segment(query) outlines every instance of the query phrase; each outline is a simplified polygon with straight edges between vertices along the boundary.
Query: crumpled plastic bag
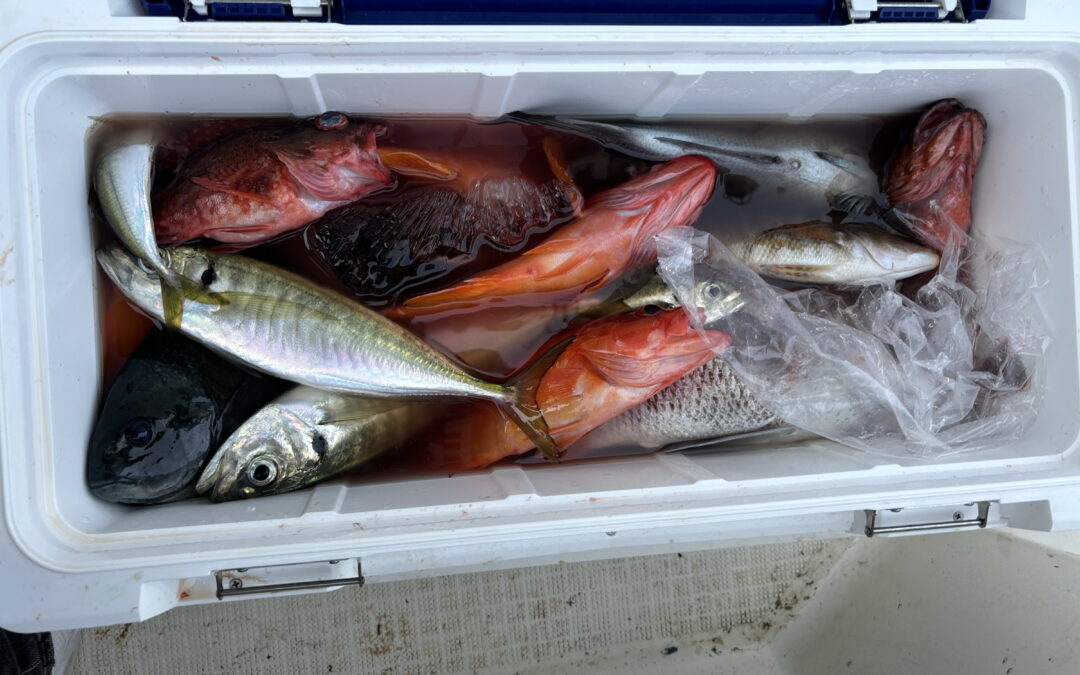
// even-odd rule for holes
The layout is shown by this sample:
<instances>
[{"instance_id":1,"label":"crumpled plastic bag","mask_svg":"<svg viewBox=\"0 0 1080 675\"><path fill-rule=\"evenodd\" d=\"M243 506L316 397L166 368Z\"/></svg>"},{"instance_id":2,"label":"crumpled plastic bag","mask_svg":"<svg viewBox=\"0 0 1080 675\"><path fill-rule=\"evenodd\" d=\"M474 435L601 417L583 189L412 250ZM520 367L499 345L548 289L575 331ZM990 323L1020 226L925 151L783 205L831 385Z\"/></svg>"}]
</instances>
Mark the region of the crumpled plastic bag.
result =
<instances>
[{"instance_id":1,"label":"crumpled plastic bag","mask_svg":"<svg viewBox=\"0 0 1080 675\"><path fill-rule=\"evenodd\" d=\"M992 247L967 238L963 245L952 243L944 251L938 273L909 298L891 286L879 285L855 289L807 289L791 292L769 285L712 236L689 228L675 228L658 236L659 272L685 306L692 306L692 289L706 274L738 289L746 303L742 309L707 326L729 333L733 343L722 355L764 405L790 424L858 449L889 456L938 456L1005 445L1020 438L1035 418L1042 395L1044 356L1049 338L1033 295L1044 282L1040 256L999 241ZM703 329L703 318L697 315L695 327Z\"/></svg>"}]
</instances>

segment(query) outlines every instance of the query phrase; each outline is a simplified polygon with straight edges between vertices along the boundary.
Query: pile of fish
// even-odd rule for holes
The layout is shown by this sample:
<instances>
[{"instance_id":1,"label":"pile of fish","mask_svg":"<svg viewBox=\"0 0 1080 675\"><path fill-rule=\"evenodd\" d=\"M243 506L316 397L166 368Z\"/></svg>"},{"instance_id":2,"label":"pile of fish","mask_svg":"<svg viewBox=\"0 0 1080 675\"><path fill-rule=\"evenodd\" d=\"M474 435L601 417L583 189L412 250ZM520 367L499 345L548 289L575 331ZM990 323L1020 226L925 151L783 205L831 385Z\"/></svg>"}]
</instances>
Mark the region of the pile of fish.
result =
<instances>
[{"instance_id":1,"label":"pile of fish","mask_svg":"<svg viewBox=\"0 0 1080 675\"><path fill-rule=\"evenodd\" d=\"M130 133L110 140L97 161L92 180L101 214L113 233L96 253L102 270L130 305L158 326L124 364L106 395L88 448L87 481L98 498L129 504L159 503L201 495L219 501L292 491L357 468L406 467L445 472L481 468L508 457L576 458L679 447L790 426L754 399L720 356L731 337L707 325L741 310L745 300L721 279L703 279L694 290L694 306L682 306L656 272L658 234L695 225L720 185L743 185L743 200L783 194L806 202L807 223L762 222L756 231L728 238L730 249L754 271L776 283L846 288L892 283L934 270L951 225L967 228L972 178L986 125L979 114L949 100L931 107L890 165L883 191L866 155L833 138L794 127L746 136L716 124L620 123L512 113L496 124L513 126L524 140L521 148L488 155L393 141L393 122L357 121L334 111L306 121L207 124L172 167L162 163L164 141ZM587 147L595 156L632 157L602 188L583 188L584 164L565 149ZM537 158L530 166L505 159L519 155Z\"/></svg>"}]
</instances>

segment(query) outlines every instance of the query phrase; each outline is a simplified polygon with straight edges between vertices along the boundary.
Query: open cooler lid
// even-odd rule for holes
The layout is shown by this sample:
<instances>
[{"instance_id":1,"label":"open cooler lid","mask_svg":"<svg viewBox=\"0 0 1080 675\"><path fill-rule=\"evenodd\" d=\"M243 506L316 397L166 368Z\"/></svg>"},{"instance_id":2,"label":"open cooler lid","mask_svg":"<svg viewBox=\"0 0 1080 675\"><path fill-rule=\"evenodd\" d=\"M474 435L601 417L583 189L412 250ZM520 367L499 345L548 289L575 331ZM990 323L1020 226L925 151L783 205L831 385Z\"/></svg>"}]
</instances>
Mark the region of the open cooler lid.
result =
<instances>
[{"instance_id":1,"label":"open cooler lid","mask_svg":"<svg viewBox=\"0 0 1080 675\"><path fill-rule=\"evenodd\" d=\"M861 21L952 21L967 22L985 18L992 0L671 0L660 5L649 0L595 0L586 4L571 0L541 0L530 2L508 2L501 0L314 0L140 0L145 11L150 16L175 16L186 21L220 20L229 21L326 21L354 25L391 24L554 24L633 25L833 25Z\"/></svg>"}]
</instances>

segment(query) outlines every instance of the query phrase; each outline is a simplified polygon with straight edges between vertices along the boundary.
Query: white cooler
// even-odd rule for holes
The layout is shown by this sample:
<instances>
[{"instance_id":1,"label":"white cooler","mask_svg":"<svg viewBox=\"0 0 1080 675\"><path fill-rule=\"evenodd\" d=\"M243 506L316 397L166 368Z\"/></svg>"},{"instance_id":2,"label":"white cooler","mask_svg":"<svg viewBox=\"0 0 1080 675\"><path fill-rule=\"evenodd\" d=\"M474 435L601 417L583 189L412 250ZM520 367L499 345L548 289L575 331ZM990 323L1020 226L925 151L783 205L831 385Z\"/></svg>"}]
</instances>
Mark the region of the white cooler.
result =
<instances>
[{"instance_id":1,"label":"white cooler","mask_svg":"<svg viewBox=\"0 0 1080 675\"><path fill-rule=\"evenodd\" d=\"M18 632L74 628L142 620L177 606L431 575L782 540L1002 526L1040 530L1080 529L1080 375L1077 321L1077 189L1080 71L1080 4L1069 0L996 0L989 18L970 23L857 24L808 27L370 27L317 23L178 22L175 18L142 16L136 4L117 0L56 0L47 4L0 9L0 445L0 625ZM767 116L798 120L824 115L912 113L944 97L955 97L985 113L991 128L976 183L975 229L1039 246L1048 262L1048 282L1037 298L1051 323L1045 396L1038 420L1021 441L996 451L932 461L885 460L827 442L788 448L611 459L576 465L505 466L451 477L327 482L299 493L221 504L195 500L147 508L125 507L94 499L84 481L85 450L101 392L100 289L89 217L86 136L96 117L116 112L311 115L328 109L367 114L469 115L488 120L511 110L621 116Z\"/></svg>"}]
</instances>

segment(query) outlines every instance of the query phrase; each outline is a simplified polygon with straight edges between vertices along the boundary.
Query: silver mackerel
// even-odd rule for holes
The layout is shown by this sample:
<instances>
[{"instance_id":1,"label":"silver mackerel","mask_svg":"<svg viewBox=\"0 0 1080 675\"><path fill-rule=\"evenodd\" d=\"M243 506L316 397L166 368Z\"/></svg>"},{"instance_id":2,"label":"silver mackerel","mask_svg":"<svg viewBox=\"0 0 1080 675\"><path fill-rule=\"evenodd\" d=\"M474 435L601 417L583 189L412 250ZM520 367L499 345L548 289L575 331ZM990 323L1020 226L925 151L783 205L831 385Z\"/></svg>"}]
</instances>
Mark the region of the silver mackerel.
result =
<instances>
[{"instance_id":1,"label":"silver mackerel","mask_svg":"<svg viewBox=\"0 0 1080 675\"><path fill-rule=\"evenodd\" d=\"M492 401L548 453L555 455L554 445L527 386L493 383L473 376L409 331L358 303L292 273L246 257L181 247L162 251L169 268L222 302L193 301L185 294L180 332L260 371L307 386L343 394L411 400L483 399ZM112 245L98 251L98 261L115 284L134 303L153 318L164 320L159 278L122 247Z\"/></svg>"}]
</instances>

